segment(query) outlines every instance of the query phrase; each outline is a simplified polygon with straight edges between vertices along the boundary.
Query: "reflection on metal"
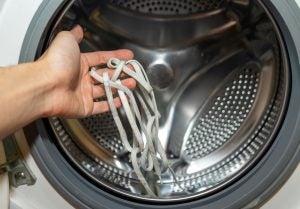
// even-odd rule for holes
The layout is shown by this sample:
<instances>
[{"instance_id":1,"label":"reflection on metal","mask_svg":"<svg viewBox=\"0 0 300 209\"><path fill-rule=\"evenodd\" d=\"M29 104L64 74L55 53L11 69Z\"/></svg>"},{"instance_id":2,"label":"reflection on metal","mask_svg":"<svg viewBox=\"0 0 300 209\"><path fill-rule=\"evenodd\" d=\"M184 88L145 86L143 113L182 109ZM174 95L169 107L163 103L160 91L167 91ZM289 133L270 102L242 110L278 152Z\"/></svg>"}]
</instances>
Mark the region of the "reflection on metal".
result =
<instances>
[{"instance_id":1,"label":"reflection on metal","mask_svg":"<svg viewBox=\"0 0 300 209\"><path fill-rule=\"evenodd\" d=\"M183 15L199 13L208 12L225 6L228 3L224 0L203 0L199 1L189 0L180 1L168 0L148 0L147 2L136 0L106 0L106 3L110 3L110 4L130 11L134 11L145 14L150 15L160 15L164 16L169 15Z\"/></svg>"},{"instance_id":2,"label":"reflection on metal","mask_svg":"<svg viewBox=\"0 0 300 209\"><path fill-rule=\"evenodd\" d=\"M228 185L237 178L242 177L257 161L261 157L271 144L282 117L287 99L289 71L281 65L283 57L276 37L278 33L272 22L263 11L260 5L253 2L250 7L249 0L243 1L225 1L213 9L176 15L168 13L149 12L149 8L137 13L123 5L105 4L101 1L78 2L73 5L58 25L57 31L79 22L85 29L85 37L81 45L82 51L107 50L122 48L128 48L134 51L135 57L145 67L155 91L158 108L161 114L159 136L174 170L178 176L180 186L186 188L191 194L183 193L169 173L165 172L161 181L155 184L160 197L153 199L147 196L130 164L128 154L124 149L110 112L78 120L65 120L58 118L50 118L49 120L60 147L77 168L82 171L99 186L103 186L117 193L134 198L159 202L168 201L180 201L202 196L215 192L219 189Z\"/></svg>"},{"instance_id":3,"label":"reflection on metal","mask_svg":"<svg viewBox=\"0 0 300 209\"><path fill-rule=\"evenodd\" d=\"M142 46L161 48L170 47L180 47L188 45L207 39L212 39L220 35L234 31L237 26L236 20L227 15L225 7L206 12L192 14L181 16L157 16L152 14L148 15L140 14L133 11L128 11L118 7L108 4L103 4L98 10L94 10L91 16L92 22L106 31L110 31L116 34L120 34L125 38Z\"/></svg>"}]
</instances>

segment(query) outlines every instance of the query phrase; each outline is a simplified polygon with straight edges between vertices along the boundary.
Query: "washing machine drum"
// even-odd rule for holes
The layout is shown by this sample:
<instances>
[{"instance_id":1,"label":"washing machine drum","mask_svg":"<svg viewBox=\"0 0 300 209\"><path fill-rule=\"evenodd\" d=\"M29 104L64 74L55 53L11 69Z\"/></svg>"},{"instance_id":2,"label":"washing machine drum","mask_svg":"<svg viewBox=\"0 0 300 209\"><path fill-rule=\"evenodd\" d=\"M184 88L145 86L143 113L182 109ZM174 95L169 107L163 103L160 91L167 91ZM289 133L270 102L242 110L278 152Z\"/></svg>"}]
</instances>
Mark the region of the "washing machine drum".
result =
<instances>
[{"instance_id":1,"label":"washing machine drum","mask_svg":"<svg viewBox=\"0 0 300 209\"><path fill-rule=\"evenodd\" d=\"M84 38L80 45L81 51L110 50L122 48L131 49L145 68L153 87L161 117L160 121L159 136L177 178L165 171L160 180L151 172L143 173L156 196L149 196L140 182L131 164L129 154L122 144L118 130L110 112L76 120L55 117L39 120L24 129L31 146L33 155L42 171L58 192L77 208L253 208L261 204L274 193L290 174L298 163L299 137L298 119L299 111L300 86L297 53L293 40L280 8L289 5L280 1L190 0L181 1L163 0L138 1L140 0L74 1L68 2L58 0L44 2L33 20L26 37L21 55L21 62L34 59L41 55L58 32L70 29L79 23L84 29ZM133 138L128 130L129 140ZM119 111L122 117L122 107Z\"/></svg>"}]
</instances>

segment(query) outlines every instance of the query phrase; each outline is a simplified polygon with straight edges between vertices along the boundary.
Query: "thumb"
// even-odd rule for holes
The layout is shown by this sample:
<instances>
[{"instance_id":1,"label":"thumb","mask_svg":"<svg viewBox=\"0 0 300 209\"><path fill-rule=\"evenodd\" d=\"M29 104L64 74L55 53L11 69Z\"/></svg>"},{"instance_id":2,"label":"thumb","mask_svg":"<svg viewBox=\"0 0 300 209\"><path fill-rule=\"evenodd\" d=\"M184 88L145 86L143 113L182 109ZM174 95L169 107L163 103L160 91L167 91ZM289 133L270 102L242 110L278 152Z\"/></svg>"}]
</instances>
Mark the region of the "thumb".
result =
<instances>
[{"instance_id":1,"label":"thumb","mask_svg":"<svg viewBox=\"0 0 300 209\"><path fill-rule=\"evenodd\" d=\"M77 43L80 43L83 38L83 30L81 26L80 25L76 25L70 32L71 32L75 39L76 39Z\"/></svg>"}]
</instances>

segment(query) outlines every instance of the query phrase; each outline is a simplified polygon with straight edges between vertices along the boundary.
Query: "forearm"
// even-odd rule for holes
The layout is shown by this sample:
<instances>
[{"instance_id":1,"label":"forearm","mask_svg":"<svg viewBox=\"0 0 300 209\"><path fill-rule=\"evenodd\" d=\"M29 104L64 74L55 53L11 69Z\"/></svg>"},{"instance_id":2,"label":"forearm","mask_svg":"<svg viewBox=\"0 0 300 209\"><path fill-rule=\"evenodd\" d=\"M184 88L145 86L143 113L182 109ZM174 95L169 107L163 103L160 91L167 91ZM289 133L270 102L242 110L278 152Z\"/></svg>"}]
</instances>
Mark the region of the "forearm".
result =
<instances>
[{"instance_id":1,"label":"forearm","mask_svg":"<svg viewBox=\"0 0 300 209\"><path fill-rule=\"evenodd\" d=\"M6 136L36 119L40 117L47 116L49 110L46 98L47 94L51 91L52 85L47 83L49 80L41 63L35 62L36 63L31 63L14 66L6 68L0 68L0 86L1 84L0 93L0 139L2 139Z\"/></svg>"}]
</instances>

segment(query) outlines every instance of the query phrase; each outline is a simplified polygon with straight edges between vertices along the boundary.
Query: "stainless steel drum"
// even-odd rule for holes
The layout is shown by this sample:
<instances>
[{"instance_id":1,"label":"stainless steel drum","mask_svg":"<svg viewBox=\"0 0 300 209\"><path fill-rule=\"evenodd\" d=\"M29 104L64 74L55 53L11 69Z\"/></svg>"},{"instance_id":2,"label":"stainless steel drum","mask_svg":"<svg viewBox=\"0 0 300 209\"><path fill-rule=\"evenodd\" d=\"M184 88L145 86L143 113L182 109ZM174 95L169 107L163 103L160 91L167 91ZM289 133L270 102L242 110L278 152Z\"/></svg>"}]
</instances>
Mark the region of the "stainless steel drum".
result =
<instances>
[{"instance_id":1,"label":"stainless steel drum","mask_svg":"<svg viewBox=\"0 0 300 209\"><path fill-rule=\"evenodd\" d=\"M89 1L77 1L64 13L63 17L54 28L54 34L63 29L68 29L77 22L85 27L85 36L81 45L82 51L105 50L123 48L128 48L134 51L136 59L143 64L154 88L158 107L161 114L159 136L178 179L180 186L186 188L188 193L182 191L169 172L165 172L161 183L150 173L145 174L158 195L156 199L148 197L140 183L131 165L128 154L124 149L117 129L109 112L78 120L68 120L55 117L48 120L59 146L75 168L80 170L83 175L98 187L105 188L119 195L138 200L157 202L176 202L185 201L213 194L236 181L248 172L259 160L269 148L280 125L285 110L289 88L289 72L280 34L270 15L266 13L261 4L255 1L191 0L180 1L162 0L141 1L137 0L124 1L120 0L102 1Z\"/></svg>"}]
</instances>

